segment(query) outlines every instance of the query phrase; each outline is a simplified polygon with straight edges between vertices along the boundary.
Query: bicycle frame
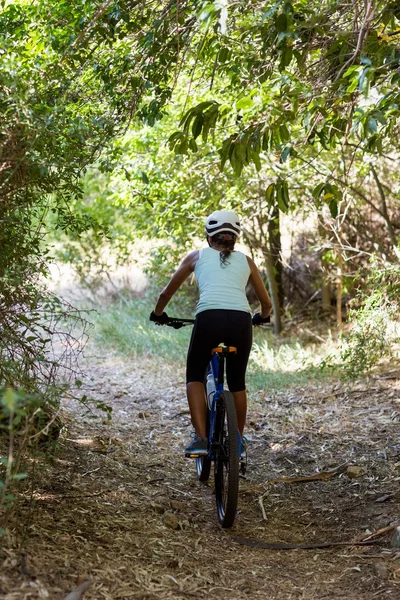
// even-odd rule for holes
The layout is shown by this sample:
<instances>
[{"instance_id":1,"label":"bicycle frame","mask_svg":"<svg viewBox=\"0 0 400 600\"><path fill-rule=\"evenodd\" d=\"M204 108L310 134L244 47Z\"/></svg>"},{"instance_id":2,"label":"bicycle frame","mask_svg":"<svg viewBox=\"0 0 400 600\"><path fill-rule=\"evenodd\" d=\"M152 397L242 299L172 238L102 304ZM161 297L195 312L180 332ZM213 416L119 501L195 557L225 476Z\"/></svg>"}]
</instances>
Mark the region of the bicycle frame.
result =
<instances>
[{"instance_id":1,"label":"bicycle frame","mask_svg":"<svg viewBox=\"0 0 400 600\"><path fill-rule=\"evenodd\" d=\"M209 407L210 412L209 419L210 426L209 429L209 451L207 457L214 461L214 455L212 443L214 433L216 413L216 406L218 399L224 388L224 362L225 358L224 354L219 355L215 352L212 356L210 363L212 373L214 378L215 390L211 404Z\"/></svg>"},{"instance_id":2,"label":"bicycle frame","mask_svg":"<svg viewBox=\"0 0 400 600\"><path fill-rule=\"evenodd\" d=\"M224 388L225 361L230 354L237 352L237 347L227 346L221 343L218 347L213 348L204 382L207 417L208 452L205 456L202 452L199 456L189 454L185 455L196 459L196 467L198 479L203 482L208 481L210 473L211 463L214 463L215 497L219 522L225 528L231 527L235 519L238 499L240 470L244 476L246 468L247 460L242 458L242 440L238 428L235 401L232 393ZM171 319L166 324L177 329L193 323L193 320Z\"/></svg>"},{"instance_id":3,"label":"bicycle frame","mask_svg":"<svg viewBox=\"0 0 400 600\"><path fill-rule=\"evenodd\" d=\"M211 405L209 407L210 411L209 420L209 450L207 456L210 460L214 460L214 449L212 446L212 442L214 433L216 414L216 406L219 396L224 390L224 369L226 356L224 352L219 353L215 352L212 356L210 361L211 369L214 378L215 388ZM170 321L165 324L176 329L193 324L195 320L189 319L170 318ZM211 371L207 371L208 374Z\"/></svg>"}]
</instances>

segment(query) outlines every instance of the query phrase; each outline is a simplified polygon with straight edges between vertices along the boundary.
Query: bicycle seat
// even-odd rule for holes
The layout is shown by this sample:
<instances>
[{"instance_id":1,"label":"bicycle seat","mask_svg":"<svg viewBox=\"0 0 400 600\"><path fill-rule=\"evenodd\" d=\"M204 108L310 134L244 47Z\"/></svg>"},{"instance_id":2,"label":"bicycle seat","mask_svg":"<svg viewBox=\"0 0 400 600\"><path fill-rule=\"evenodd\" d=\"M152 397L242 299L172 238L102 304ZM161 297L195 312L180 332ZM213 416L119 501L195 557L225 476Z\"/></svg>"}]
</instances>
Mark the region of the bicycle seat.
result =
<instances>
[{"instance_id":1,"label":"bicycle seat","mask_svg":"<svg viewBox=\"0 0 400 600\"><path fill-rule=\"evenodd\" d=\"M237 352L237 348L232 346L219 345L218 347L212 349L212 354L217 353L222 353L225 355L229 354L230 353L235 353Z\"/></svg>"}]
</instances>

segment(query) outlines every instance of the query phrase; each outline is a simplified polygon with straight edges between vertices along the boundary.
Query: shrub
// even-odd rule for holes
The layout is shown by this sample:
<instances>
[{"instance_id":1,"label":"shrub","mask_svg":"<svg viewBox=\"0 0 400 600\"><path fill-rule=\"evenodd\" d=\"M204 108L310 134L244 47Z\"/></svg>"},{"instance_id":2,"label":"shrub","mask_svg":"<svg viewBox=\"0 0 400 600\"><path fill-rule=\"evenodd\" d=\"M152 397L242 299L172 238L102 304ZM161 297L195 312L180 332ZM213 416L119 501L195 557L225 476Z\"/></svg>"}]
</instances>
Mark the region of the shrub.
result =
<instances>
[{"instance_id":1,"label":"shrub","mask_svg":"<svg viewBox=\"0 0 400 600\"><path fill-rule=\"evenodd\" d=\"M394 357L393 347L399 339L398 328L400 301L400 265L385 264L381 266L375 260L372 265L372 270L363 289L359 291L358 297L359 307L351 311L349 316L354 325L349 333L341 342L340 350L341 368L345 377L352 378L369 372L381 359Z\"/></svg>"}]
</instances>

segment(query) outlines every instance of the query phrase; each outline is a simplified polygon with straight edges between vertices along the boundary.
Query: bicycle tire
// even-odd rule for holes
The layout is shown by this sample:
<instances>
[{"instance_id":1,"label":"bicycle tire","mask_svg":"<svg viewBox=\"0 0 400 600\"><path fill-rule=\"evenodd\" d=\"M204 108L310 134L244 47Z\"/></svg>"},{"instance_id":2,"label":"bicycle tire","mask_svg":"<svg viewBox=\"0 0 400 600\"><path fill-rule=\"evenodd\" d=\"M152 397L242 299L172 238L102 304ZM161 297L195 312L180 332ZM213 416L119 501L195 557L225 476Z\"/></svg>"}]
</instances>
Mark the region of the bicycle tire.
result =
<instances>
[{"instance_id":1,"label":"bicycle tire","mask_svg":"<svg viewBox=\"0 0 400 600\"><path fill-rule=\"evenodd\" d=\"M197 476L199 480L203 482L208 481L210 475L211 467L211 459L207 456L203 456L196 459L196 466ZM207 402L206 426L206 432L207 438L209 435L209 429L210 411Z\"/></svg>"},{"instance_id":2,"label":"bicycle tire","mask_svg":"<svg viewBox=\"0 0 400 600\"><path fill-rule=\"evenodd\" d=\"M214 466L215 488L217 511L218 518L223 528L228 528L233 525L236 515L238 499L239 485L239 442L236 410L232 393L225 391L218 397L214 439L215 443L215 462Z\"/></svg>"}]
</instances>

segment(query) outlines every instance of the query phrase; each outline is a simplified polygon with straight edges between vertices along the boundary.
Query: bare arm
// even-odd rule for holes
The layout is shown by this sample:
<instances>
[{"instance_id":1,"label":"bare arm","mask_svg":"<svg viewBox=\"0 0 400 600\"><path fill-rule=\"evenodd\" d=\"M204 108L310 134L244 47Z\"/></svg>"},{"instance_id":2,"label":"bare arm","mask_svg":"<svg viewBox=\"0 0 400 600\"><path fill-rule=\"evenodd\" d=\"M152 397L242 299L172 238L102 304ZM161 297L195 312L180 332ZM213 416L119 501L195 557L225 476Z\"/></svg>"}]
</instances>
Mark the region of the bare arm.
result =
<instances>
[{"instance_id":1,"label":"bare arm","mask_svg":"<svg viewBox=\"0 0 400 600\"><path fill-rule=\"evenodd\" d=\"M162 291L158 299L154 312L157 316L161 316L167 304L183 283L193 272L196 264L199 258L199 251L197 250L187 255L173 275L166 287Z\"/></svg>"},{"instance_id":2,"label":"bare arm","mask_svg":"<svg viewBox=\"0 0 400 600\"><path fill-rule=\"evenodd\" d=\"M261 306L261 317L266 318L270 313L272 308L272 304L270 298L258 269L254 262L251 258L246 256L251 272L249 279L249 282L252 286L260 302Z\"/></svg>"}]
</instances>

